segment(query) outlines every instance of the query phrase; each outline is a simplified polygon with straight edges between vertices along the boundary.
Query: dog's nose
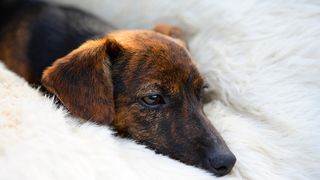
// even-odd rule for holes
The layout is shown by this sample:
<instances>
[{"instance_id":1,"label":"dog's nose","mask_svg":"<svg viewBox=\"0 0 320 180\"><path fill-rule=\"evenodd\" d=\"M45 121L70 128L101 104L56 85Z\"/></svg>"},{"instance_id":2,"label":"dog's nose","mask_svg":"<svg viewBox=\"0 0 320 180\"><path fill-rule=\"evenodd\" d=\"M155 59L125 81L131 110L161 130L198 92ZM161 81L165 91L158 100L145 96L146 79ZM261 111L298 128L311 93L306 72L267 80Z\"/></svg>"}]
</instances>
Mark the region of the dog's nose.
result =
<instances>
[{"instance_id":1,"label":"dog's nose","mask_svg":"<svg viewBox=\"0 0 320 180\"><path fill-rule=\"evenodd\" d=\"M211 168L215 175L219 176L223 176L229 173L232 169L236 161L236 157L235 156L231 151L227 150L223 151L221 150L217 152L211 152L209 155L209 161Z\"/></svg>"}]
</instances>

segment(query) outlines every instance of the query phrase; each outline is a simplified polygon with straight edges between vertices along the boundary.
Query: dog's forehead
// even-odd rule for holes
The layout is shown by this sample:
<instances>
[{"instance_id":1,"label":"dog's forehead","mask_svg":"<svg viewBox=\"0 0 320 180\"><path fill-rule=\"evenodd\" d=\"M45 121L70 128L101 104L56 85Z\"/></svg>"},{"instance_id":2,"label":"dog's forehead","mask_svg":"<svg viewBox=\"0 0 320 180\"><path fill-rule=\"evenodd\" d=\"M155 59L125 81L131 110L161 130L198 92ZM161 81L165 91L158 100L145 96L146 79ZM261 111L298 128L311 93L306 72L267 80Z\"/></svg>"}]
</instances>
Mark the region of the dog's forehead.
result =
<instances>
[{"instance_id":1,"label":"dog's forehead","mask_svg":"<svg viewBox=\"0 0 320 180\"><path fill-rule=\"evenodd\" d=\"M126 31L117 31L110 33L107 37L114 39L124 47L128 49L136 50L141 50L145 49L145 46L156 46L163 47L173 45L178 45L182 47L185 45L179 40L157 32L150 30L128 30Z\"/></svg>"},{"instance_id":2,"label":"dog's forehead","mask_svg":"<svg viewBox=\"0 0 320 180\"><path fill-rule=\"evenodd\" d=\"M132 52L132 57L128 61L128 70L134 74L135 74L134 78L144 79L148 82L153 83L165 84L175 86L182 83L200 84L203 82L202 77L198 71L194 62L190 54L186 48L182 45L178 43L175 39L152 31L140 31L135 33L129 32L129 37L120 37L122 42L119 42L125 44L126 48L131 48Z\"/></svg>"},{"instance_id":3,"label":"dog's forehead","mask_svg":"<svg viewBox=\"0 0 320 180\"><path fill-rule=\"evenodd\" d=\"M192 84L192 86L198 86L203 82L202 77L198 71L194 62L190 54L186 48L175 39L153 31L120 31L110 35L127 50L131 55L126 57L126 72L123 72L127 79L127 83L134 82L153 84L159 84L161 85L166 84L166 86L176 89L178 84Z\"/></svg>"}]
</instances>

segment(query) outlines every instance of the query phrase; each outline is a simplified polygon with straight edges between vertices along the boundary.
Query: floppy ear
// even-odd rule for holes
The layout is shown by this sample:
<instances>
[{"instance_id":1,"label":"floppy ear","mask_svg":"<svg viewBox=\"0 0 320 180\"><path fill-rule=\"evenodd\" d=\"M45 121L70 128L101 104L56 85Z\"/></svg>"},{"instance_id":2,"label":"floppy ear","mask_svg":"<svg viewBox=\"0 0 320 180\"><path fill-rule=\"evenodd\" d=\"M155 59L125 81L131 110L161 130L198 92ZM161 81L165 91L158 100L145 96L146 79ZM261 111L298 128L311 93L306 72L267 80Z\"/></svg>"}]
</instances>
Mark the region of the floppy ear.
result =
<instances>
[{"instance_id":1,"label":"floppy ear","mask_svg":"<svg viewBox=\"0 0 320 180\"><path fill-rule=\"evenodd\" d=\"M74 115L98 123L109 124L113 121L114 113L113 87L110 69L110 57L113 56L120 51L122 47L114 40L105 38L103 39L88 41L64 57L57 60L49 67L45 70L42 76L42 83L49 91L57 96L68 110Z\"/></svg>"},{"instance_id":2,"label":"floppy ear","mask_svg":"<svg viewBox=\"0 0 320 180\"><path fill-rule=\"evenodd\" d=\"M180 44L188 48L188 47L185 34L179 27L174 26L166 24L158 24L152 29L156 32L169 36L178 40Z\"/></svg>"}]
</instances>

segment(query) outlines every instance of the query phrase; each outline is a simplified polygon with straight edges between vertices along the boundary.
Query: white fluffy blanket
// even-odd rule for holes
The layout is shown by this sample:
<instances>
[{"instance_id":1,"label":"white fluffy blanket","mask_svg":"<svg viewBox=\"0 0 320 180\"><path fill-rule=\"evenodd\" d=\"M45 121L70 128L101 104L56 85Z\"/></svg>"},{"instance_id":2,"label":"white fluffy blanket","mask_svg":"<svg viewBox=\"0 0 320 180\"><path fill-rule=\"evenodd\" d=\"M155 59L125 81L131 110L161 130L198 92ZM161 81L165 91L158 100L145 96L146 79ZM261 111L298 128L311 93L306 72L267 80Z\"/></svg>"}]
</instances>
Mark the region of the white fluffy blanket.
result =
<instances>
[{"instance_id":1,"label":"white fluffy blanket","mask_svg":"<svg viewBox=\"0 0 320 180\"><path fill-rule=\"evenodd\" d=\"M231 174L222 178L241 179L320 179L320 3L316 0L294 0L290 1L268 0L245 0L239 1L223 0L174 0L143 0L139 1L129 0L69 0L68 3L92 12L121 28L149 28L159 22L170 22L181 26L188 31L191 52L198 63L200 69L208 79L212 89L216 94L216 100L205 107L207 114L237 157L238 161ZM120 139L112 136L112 131L106 127L99 127L90 123L81 124L62 109L57 109L51 99L42 96L36 90L28 86L26 82L0 65L0 180L48 180L73 179L77 180L110 179L215 179L215 177L201 170L155 154L151 151L129 140ZM53 0L64 4L63 0Z\"/></svg>"}]
</instances>

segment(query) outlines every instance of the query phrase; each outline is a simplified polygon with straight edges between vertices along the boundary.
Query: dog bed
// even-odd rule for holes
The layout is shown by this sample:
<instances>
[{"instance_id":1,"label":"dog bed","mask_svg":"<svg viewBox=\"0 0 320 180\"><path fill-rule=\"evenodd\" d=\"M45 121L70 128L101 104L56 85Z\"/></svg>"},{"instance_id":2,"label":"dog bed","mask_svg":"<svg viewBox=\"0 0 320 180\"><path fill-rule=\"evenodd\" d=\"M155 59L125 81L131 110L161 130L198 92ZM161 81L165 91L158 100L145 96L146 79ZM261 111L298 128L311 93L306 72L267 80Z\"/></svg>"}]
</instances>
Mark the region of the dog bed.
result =
<instances>
[{"instance_id":1,"label":"dog bed","mask_svg":"<svg viewBox=\"0 0 320 180\"><path fill-rule=\"evenodd\" d=\"M161 22L173 23L185 29L188 35L190 50L200 69L209 82L214 101L205 106L206 113L237 157L237 162L232 172L220 179L320 179L320 173L320 50L320 4L317 0L270 1L256 0L230 1L206 0L171 1L167 0L143 0L139 1L125 0L114 1L110 0L67 0L50 0L59 3L69 4L93 13L123 29L134 28L150 28L155 24ZM113 137L111 128L98 126L89 122L82 123L80 119L72 118L64 109L55 107L53 100L40 94L37 89L31 88L24 80L8 70L1 63L0 73L0 180L44 180L75 179L79 180L104 179L213 179L217 178L204 171L157 154L130 140Z\"/></svg>"}]
</instances>

